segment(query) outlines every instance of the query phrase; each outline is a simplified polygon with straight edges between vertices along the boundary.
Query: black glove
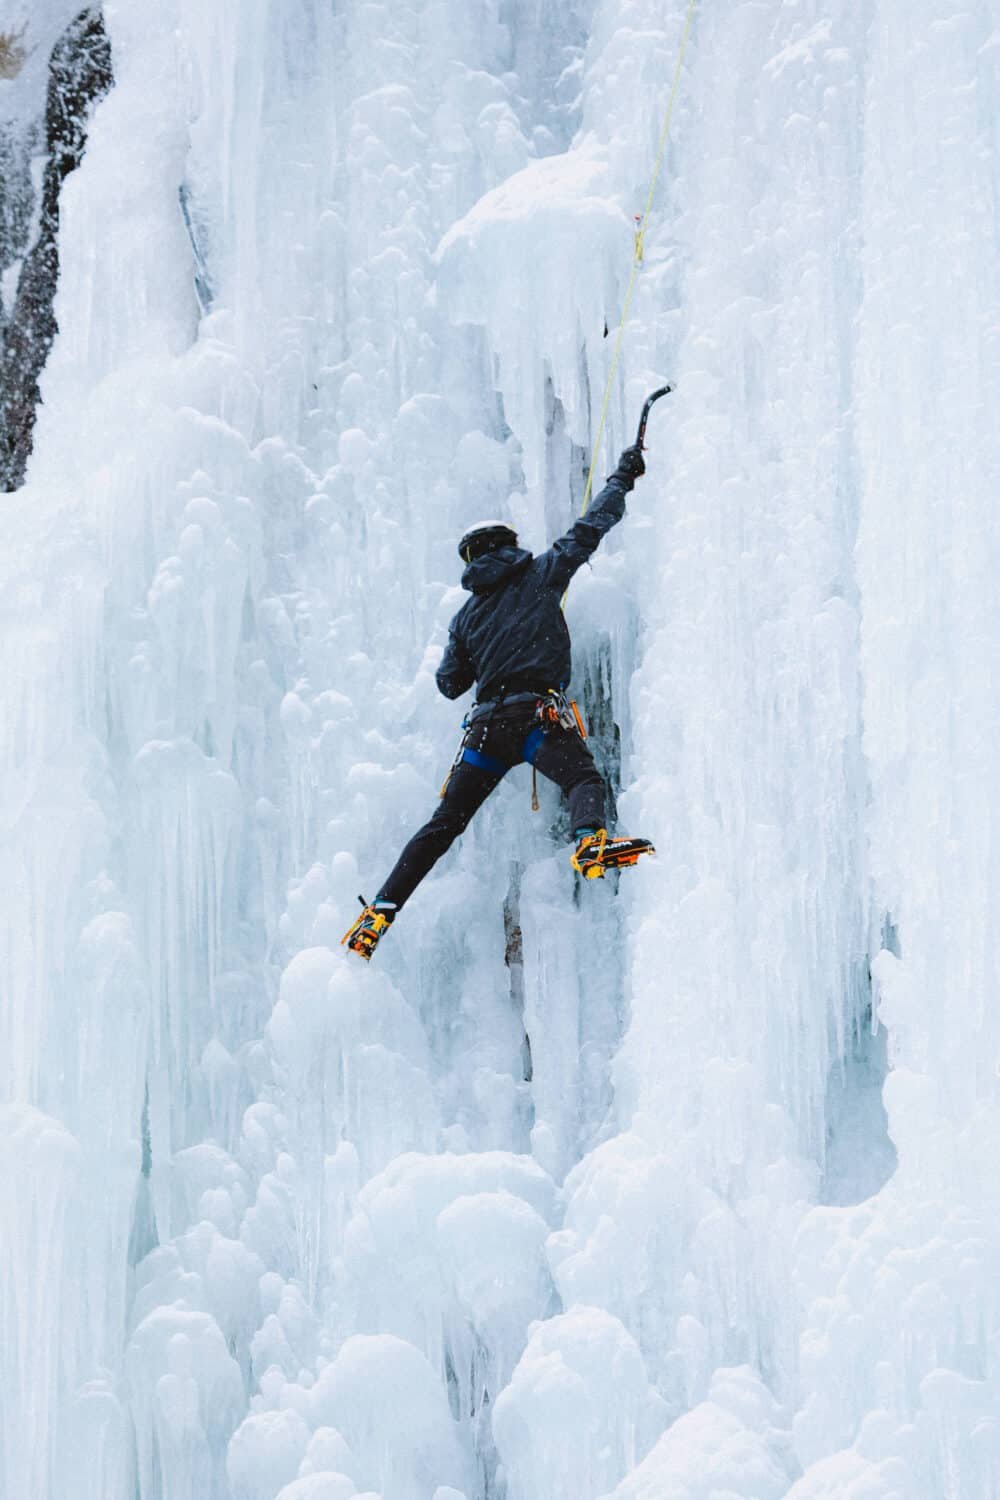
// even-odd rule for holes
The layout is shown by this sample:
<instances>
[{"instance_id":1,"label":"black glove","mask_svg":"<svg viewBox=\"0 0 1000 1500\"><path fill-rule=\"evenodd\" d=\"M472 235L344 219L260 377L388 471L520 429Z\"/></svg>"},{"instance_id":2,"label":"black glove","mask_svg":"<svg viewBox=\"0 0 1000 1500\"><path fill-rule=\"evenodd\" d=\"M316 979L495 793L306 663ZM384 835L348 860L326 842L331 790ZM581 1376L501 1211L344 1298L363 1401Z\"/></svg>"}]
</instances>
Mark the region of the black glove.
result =
<instances>
[{"instance_id":1,"label":"black glove","mask_svg":"<svg viewBox=\"0 0 1000 1500\"><path fill-rule=\"evenodd\" d=\"M616 478L624 482L629 490L633 487L635 480L645 473L645 465L642 455L642 448L637 444L624 449L620 456L616 470L611 477Z\"/></svg>"}]
</instances>

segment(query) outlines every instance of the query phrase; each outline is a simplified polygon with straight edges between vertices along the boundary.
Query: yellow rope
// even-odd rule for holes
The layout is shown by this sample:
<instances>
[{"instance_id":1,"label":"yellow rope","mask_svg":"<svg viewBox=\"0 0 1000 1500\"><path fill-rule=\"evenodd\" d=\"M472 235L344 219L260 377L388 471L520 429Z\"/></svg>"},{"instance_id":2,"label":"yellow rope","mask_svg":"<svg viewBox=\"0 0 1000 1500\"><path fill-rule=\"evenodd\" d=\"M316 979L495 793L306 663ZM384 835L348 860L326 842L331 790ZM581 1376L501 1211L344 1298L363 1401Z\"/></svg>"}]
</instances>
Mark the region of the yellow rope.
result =
<instances>
[{"instance_id":1,"label":"yellow rope","mask_svg":"<svg viewBox=\"0 0 1000 1500\"><path fill-rule=\"evenodd\" d=\"M666 147L685 54L691 30L697 0L689 0L685 25L671 87L652 177L643 214L636 233L632 266L615 343L581 509L581 516L585 515L590 503L595 468L621 349L624 331L638 269L643 257L645 231Z\"/></svg>"}]
</instances>

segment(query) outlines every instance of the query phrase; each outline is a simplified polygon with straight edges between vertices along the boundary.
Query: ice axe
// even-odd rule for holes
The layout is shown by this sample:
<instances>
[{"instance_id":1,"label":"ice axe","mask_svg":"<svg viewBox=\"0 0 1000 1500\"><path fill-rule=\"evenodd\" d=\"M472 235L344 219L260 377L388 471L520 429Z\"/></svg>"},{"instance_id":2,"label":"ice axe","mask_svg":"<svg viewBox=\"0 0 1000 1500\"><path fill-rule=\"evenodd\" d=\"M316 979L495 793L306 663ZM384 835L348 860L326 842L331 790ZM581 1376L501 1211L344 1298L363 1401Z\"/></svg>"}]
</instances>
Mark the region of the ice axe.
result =
<instances>
[{"instance_id":1,"label":"ice axe","mask_svg":"<svg viewBox=\"0 0 1000 1500\"><path fill-rule=\"evenodd\" d=\"M635 446L641 449L644 447L644 436L650 411L654 403L662 397L671 392L673 387L667 384L652 392L647 398L643 406L639 422Z\"/></svg>"}]
</instances>

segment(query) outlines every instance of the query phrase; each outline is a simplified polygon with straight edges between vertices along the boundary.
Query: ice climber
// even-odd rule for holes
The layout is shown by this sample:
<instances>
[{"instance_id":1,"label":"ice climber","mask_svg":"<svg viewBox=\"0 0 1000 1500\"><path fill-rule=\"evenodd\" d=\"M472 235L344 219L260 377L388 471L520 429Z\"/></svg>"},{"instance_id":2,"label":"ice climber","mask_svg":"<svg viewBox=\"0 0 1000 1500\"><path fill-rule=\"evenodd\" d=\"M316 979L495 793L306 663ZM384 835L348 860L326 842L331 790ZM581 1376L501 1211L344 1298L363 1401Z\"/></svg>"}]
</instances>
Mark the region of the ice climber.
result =
<instances>
[{"instance_id":1,"label":"ice climber","mask_svg":"<svg viewBox=\"0 0 1000 1500\"><path fill-rule=\"evenodd\" d=\"M606 789L564 691L570 680L571 643L560 601L573 575L596 550L603 536L624 516L626 495L645 470L640 444L626 448L592 507L550 549L536 557L518 545L516 532L503 521L482 521L464 534L457 550L466 566L460 582L470 595L450 624L449 639L435 678L440 691L451 700L477 685L477 699L463 724L464 736L434 816L408 841L391 873L342 940L367 960L413 891L460 834L509 769L526 760L567 794L576 847L571 857L574 869L587 878L602 877L607 869L632 864L652 847L647 840L610 837L606 829Z\"/></svg>"}]
</instances>

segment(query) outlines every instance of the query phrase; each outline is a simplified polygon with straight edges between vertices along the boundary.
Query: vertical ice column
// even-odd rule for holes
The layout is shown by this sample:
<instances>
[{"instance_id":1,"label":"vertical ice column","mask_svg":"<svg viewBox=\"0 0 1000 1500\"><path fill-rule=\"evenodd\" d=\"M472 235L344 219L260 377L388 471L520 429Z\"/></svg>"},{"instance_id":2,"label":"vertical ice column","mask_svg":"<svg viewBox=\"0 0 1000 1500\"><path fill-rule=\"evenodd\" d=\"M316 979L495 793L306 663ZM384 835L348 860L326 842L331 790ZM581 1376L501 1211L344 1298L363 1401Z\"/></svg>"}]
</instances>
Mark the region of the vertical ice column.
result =
<instances>
[{"instance_id":1,"label":"vertical ice column","mask_svg":"<svg viewBox=\"0 0 1000 1500\"><path fill-rule=\"evenodd\" d=\"M57 1121L31 1108L6 1107L0 1110L0 1176L4 1184L3 1222L0 1226L0 1377L0 1493L5 1497L24 1493L49 1499L62 1438L62 1408L79 1375L80 1262L74 1224L83 1207L75 1187L82 1156L73 1136Z\"/></svg>"},{"instance_id":2,"label":"vertical ice column","mask_svg":"<svg viewBox=\"0 0 1000 1500\"><path fill-rule=\"evenodd\" d=\"M225 796L186 806L170 779L156 815L134 790L131 733L149 729L149 668L140 634L163 533L157 527L203 452L204 427L170 424L166 409L183 401L171 385L172 361L193 337L193 304L175 195L186 123L179 101L173 16L164 10L154 23L123 6L116 11L117 85L91 119L87 153L60 198L59 334L43 377L44 395L29 482L5 507L5 555L0 584L9 629L3 683L4 852L20 875L5 905L2 931L4 1095L19 1101L0 1129L4 1174L18 1213L0 1236L0 1294L5 1354L18 1364L0 1382L4 1494L122 1497L132 1478L122 1375L132 1220L139 1180L141 1121L150 1036L149 992L178 979L178 966L157 952L142 918L149 892L180 926L196 902L208 941L185 948L188 963L169 997L188 1021L210 991L221 948L220 890L226 866ZM197 680L204 686L225 668L219 654L208 641ZM165 671L153 721L175 728ZM213 635L211 579L193 609ZM184 430L195 439L185 456L172 441ZM170 1103L182 1115L187 1073ZM225 930L232 931L234 902L227 897ZM221 422L215 449L229 452Z\"/></svg>"},{"instance_id":3,"label":"vertical ice column","mask_svg":"<svg viewBox=\"0 0 1000 1500\"><path fill-rule=\"evenodd\" d=\"M796 1432L801 1459L812 1463L795 1500L822 1493L824 1459L832 1448L854 1444L850 1463L913 1494L988 1494L999 1483L1000 1446L983 1410L996 1410L998 1199L995 1153L1000 1113L998 988L1000 968L994 934L998 875L998 677L996 493L1000 474L1000 278L994 205L1000 165L993 115L998 88L995 16L988 6L950 12L923 0L911 6L879 5L870 24L863 171L862 267L864 275L856 379L863 492L857 555L861 594L864 743L872 787L868 832L876 915L886 914L883 949L873 963L878 1015L888 1029L891 1064L884 1094L899 1168L884 1192L856 1214L817 1214L802 1237L798 1280L808 1307L803 1340L805 1399Z\"/></svg>"},{"instance_id":4,"label":"vertical ice column","mask_svg":"<svg viewBox=\"0 0 1000 1500\"><path fill-rule=\"evenodd\" d=\"M700 13L689 85L693 116L677 149L671 227L684 268L679 290L649 240L635 357L676 377L677 390L658 410L648 473L636 487L625 537L631 577L643 603L643 656L632 685L634 786L621 800L621 817L656 843L661 856L635 885L629 938L632 1020L616 1069L618 1117L664 1159L641 1168L663 1195L654 1227L637 1196L629 1206L629 1232L689 1269L662 1285L651 1266L631 1294L613 1282L607 1294L680 1404L700 1395L715 1362L751 1360L782 1395L793 1389L796 1327L786 1294L792 1233L815 1190L825 1144L825 1096L830 1065L840 1063L861 1017L866 930L855 591L851 572L857 498L843 414L851 386L851 321L857 293L849 259L854 237L858 27L846 12L832 21L818 5L766 17L748 8ZM571 1242L581 1258L597 1256L597 1225ZM592 1284L581 1263L566 1260L564 1288ZM581 1231L588 1208L582 1177L579 1216Z\"/></svg>"},{"instance_id":5,"label":"vertical ice column","mask_svg":"<svg viewBox=\"0 0 1000 1500\"><path fill-rule=\"evenodd\" d=\"M918 1090L924 1103L915 1118L938 1119L946 1137L997 1102L1000 1025L993 999L1000 973L992 932L998 867L995 823L998 777L993 749L998 725L996 611L997 546L994 510L1000 464L1000 432L994 419L1000 390L1000 278L992 200L1000 171L1000 153L987 115L997 79L997 47L984 16L974 11L944 18L932 4L909 9L903 34L883 7L873 21L865 181L865 287L858 369L865 490L858 558L864 605L865 743L875 791L870 829L877 900L895 922L902 956L880 958L881 1015L890 1028L900 1090ZM951 1150L939 1157L934 1178L952 1172Z\"/></svg>"},{"instance_id":6,"label":"vertical ice column","mask_svg":"<svg viewBox=\"0 0 1000 1500\"><path fill-rule=\"evenodd\" d=\"M841 424L850 375L849 325L855 290L849 268L825 255L829 243L850 242L854 200L848 143L831 160L818 146L827 134L850 142L857 87L843 52L858 42L847 20L839 33L790 15L777 36L745 12L707 19L699 35L701 82L738 62L736 94L705 99L676 193L686 202L684 232L692 251L682 299L686 336L677 353L678 388L665 412L666 484L659 464L636 490L635 505L650 529L638 566L649 598L645 656L635 683L638 757L646 772L643 802L654 839L671 853L654 878L661 890L636 951L637 1047L645 1033L665 1066L631 1071L634 1105L663 1123L684 1118L692 1099L669 1086L671 1054L702 1067L714 1057L752 1065L765 1100L786 1112L801 1149L819 1158L823 1142L823 1097L830 1058L842 1048L856 1002L851 980L865 948L857 825L860 785L852 548L856 497ZM745 137L749 119L765 147L755 150ZM735 186L728 179L737 155L744 167Z\"/></svg>"}]
</instances>

